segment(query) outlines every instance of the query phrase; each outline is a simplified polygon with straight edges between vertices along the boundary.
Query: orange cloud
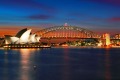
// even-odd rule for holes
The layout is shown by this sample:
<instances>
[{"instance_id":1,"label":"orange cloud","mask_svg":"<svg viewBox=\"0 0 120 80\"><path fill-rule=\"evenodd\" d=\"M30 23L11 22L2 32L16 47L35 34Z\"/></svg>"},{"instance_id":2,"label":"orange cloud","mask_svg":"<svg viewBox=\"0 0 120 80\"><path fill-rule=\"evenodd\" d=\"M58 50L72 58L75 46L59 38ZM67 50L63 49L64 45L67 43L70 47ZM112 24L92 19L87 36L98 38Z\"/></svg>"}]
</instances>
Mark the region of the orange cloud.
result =
<instances>
[{"instance_id":1,"label":"orange cloud","mask_svg":"<svg viewBox=\"0 0 120 80\"><path fill-rule=\"evenodd\" d=\"M42 29L43 28L37 27L32 27L34 26L30 27L24 27L10 26L0 26L0 37L4 37L4 35L12 35L12 36L16 35L19 30L20 32L20 30L25 28L32 29L32 31L33 33L38 31Z\"/></svg>"}]
</instances>

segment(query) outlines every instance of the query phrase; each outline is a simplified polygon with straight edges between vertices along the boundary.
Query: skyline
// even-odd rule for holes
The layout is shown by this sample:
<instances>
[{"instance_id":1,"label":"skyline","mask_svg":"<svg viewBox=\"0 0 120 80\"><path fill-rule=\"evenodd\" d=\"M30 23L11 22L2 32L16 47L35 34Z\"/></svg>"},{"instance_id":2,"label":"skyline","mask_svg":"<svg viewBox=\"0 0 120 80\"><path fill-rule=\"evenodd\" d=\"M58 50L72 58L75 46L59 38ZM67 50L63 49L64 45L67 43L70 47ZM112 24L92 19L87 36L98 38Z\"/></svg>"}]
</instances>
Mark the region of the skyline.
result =
<instances>
[{"instance_id":1,"label":"skyline","mask_svg":"<svg viewBox=\"0 0 120 80\"><path fill-rule=\"evenodd\" d=\"M76 26L91 30L100 34L107 33L105 32L112 34L119 33L120 27L120 1L118 0L77 0L60 0L62 1L54 0L13 0L0 0L0 35L9 34L15 34L18 30L26 27L28 28L32 28L34 32L35 31L38 31L38 29L50 27L55 26L60 26L65 24L63 23L68 23L68 25ZM8 31L9 29L9 33Z\"/></svg>"}]
</instances>

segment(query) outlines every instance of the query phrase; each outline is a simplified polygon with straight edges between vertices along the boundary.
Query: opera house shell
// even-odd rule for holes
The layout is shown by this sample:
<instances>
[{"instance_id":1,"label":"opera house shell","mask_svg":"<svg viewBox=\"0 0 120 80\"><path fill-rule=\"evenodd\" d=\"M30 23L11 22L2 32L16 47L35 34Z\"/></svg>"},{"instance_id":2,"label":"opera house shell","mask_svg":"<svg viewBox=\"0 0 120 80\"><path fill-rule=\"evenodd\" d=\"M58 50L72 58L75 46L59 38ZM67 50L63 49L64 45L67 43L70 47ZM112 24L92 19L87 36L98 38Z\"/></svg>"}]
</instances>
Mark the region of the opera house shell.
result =
<instances>
[{"instance_id":1,"label":"opera house shell","mask_svg":"<svg viewBox=\"0 0 120 80\"><path fill-rule=\"evenodd\" d=\"M20 31L14 36L9 35L5 35L5 44L24 44L31 43L35 43L39 42L40 38L40 36L39 38L36 34L32 34L31 31L31 29L24 28L26 29L23 29Z\"/></svg>"}]
</instances>

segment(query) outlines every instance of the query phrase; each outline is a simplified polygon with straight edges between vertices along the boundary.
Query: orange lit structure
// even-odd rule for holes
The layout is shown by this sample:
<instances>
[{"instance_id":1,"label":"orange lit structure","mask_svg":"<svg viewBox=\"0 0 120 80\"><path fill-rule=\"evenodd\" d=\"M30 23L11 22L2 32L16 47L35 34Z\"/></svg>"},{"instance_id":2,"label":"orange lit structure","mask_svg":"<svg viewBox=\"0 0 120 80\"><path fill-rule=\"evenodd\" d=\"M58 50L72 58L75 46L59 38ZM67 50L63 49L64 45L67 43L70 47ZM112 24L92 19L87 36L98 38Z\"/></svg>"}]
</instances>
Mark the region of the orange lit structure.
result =
<instances>
[{"instance_id":1,"label":"orange lit structure","mask_svg":"<svg viewBox=\"0 0 120 80\"><path fill-rule=\"evenodd\" d=\"M110 34L107 33L105 34L106 38L106 44L108 47L111 43L110 42Z\"/></svg>"},{"instance_id":2,"label":"orange lit structure","mask_svg":"<svg viewBox=\"0 0 120 80\"><path fill-rule=\"evenodd\" d=\"M103 43L104 46L110 46L111 45L110 38L110 34L106 33L107 34L103 34L103 39L105 39Z\"/></svg>"}]
</instances>

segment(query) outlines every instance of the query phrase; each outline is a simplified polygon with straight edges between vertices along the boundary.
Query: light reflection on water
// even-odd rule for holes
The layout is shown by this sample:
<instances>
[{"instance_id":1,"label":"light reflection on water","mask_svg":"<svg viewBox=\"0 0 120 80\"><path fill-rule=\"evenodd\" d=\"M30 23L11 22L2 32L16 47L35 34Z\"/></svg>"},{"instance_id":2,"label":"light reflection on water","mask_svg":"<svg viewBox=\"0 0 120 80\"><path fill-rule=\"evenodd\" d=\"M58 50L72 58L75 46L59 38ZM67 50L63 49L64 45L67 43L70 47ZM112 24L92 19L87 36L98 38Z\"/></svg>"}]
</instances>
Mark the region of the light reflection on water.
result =
<instances>
[{"instance_id":1,"label":"light reflection on water","mask_svg":"<svg viewBox=\"0 0 120 80\"><path fill-rule=\"evenodd\" d=\"M63 68L63 77L62 75L63 79L64 80L70 80L69 77L70 72L68 71L70 71L69 68L70 70L69 66L70 68L69 63L69 50L70 49L66 48L64 50L64 56L63 54L64 58L64 64L66 64Z\"/></svg>"},{"instance_id":2,"label":"light reflection on water","mask_svg":"<svg viewBox=\"0 0 120 80\"><path fill-rule=\"evenodd\" d=\"M21 64L20 73L21 71L20 76L21 80L30 80L31 77L29 75L30 72L29 72L31 68L30 65L31 67L30 63L32 63L30 60L32 52L36 51L34 50L36 49L20 49L20 54L21 52L20 57L21 55L20 66Z\"/></svg>"},{"instance_id":3,"label":"light reflection on water","mask_svg":"<svg viewBox=\"0 0 120 80\"><path fill-rule=\"evenodd\" d=\"M111 76L110 67L110 56L109 49L110 48L106 49L105 60L105 79L107 80L111 80Z\"/></svg>"},{"instance_id":4,"label":"light reflection on water","mask_svg":"<svg viewBox=\"0 0 120 80\"><path fill-rule=\"evenodd\" d=\"M49 49L22 49L4 50L0 50L0 80L120 80L120 75L119 77L120 71L120 53L120 49L113 49L105 48L107 49L101 48L103 49L85 48L51 48ZM36 68L33 67L36 66Z\"/></svg>"}]
</instances>

